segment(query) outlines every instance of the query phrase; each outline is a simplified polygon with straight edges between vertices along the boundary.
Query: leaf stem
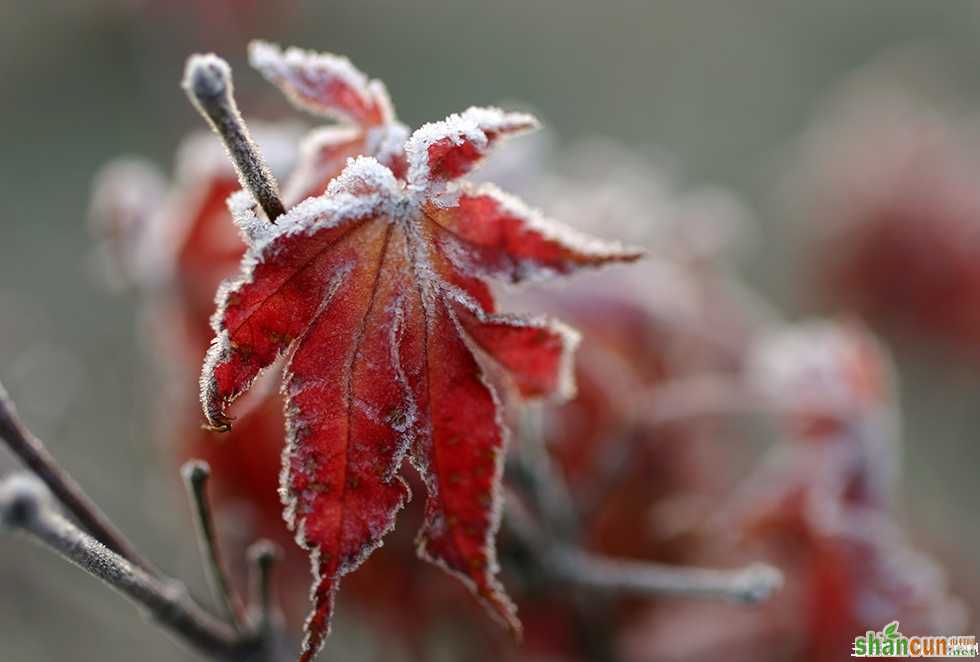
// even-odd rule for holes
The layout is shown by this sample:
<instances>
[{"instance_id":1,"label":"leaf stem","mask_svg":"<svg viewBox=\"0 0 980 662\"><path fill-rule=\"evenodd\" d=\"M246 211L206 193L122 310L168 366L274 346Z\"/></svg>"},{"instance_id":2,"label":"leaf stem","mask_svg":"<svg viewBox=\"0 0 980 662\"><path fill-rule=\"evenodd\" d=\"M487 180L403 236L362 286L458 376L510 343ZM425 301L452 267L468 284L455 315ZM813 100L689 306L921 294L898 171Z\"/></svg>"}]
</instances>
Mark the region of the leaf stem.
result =
<instances>
[{"instance_id":1,"label":"leaf stem","mask_svg":"<svg viewBox=\"0 0 980 662\"><path fill-rule=\"evenodd\" d=\"M186 65L182 86L194 106L204 117L222 140L236 169L241 185L249 191L264 211L271 223L285 212L277 182L262 158L255 143L252 139L234 100L231 70L227 62L213 54L196 54L189 58Z\"/></svg>"},{"instance_id":2,"label":"leaf stem","mask_svg":"<svg viewBox=\"0 0 980 662\"><path fill-rule=\"evenodd\" d=\"M98 578L139 606L147 610L152 617L179 639L206 656L217 659L242 661L259 659L264 643L258 636L239 636L230 626L214 618L191 599L184 585L176 580L151 575L80 529L54 509L49 492L37 477L28 474L16 475L0 480L0 520L6 527L19 530L94 577Z\"/></svg>"},{"instance_id":3,"label":"leaf stem","mask_svg":"<svg viewBox=\"0 0 980 662\"><path fill-rule=\"evenodd\" d=\"M212 513L207 491L207 486L210 475L210 467L206 462L199 460L190 460L182 466L181 473L193 507L199 549L205 561L206 576L216 600L221 603L231 624L238 633L243 632L247 625L247 619L241 600L232 588L222 557L215 533Z\"/></svg>"},{"instance_id":4,"label":"leaf stem","mask_svg":"<svg viewBox=\"0 0 980 662\"><path fill-rule=\"evenodd\" d=\"M58 501L78 522L86 530L107 547L150 575L157 576L159 572L133 546L84 492L81 488L57 463L38 438L33 435L18 417L14 406L2 384L0 384L0 437L17 457L43 482Z\"/></svg>"}]
</instances>

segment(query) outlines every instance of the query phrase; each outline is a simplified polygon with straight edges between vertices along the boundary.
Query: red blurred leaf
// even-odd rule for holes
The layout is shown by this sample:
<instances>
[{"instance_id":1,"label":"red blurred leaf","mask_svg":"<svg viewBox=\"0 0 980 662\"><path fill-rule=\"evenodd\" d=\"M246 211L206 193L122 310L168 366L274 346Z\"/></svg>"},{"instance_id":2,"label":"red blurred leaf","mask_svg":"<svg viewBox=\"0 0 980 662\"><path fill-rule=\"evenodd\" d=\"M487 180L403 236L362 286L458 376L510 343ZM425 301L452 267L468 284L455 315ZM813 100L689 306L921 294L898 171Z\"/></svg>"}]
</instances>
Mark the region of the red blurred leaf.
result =
<instances>
[{"instance_id":1,"label":"red blurred leaf","mask_svg":"<svg viewBox=\"0 0 980 662\"><path fill-rule=\"evenodd\" d=\"M202 373L202 403L212 426L228 429L227 407L281 354L287 354L285 385L288 439L283 483L288 519L315 564L314 610L308 622L303 660L313 658L327 632L339 579L361 564L394 525L394 516L409 497L407 485L398 474L407 455L422 476L428 494L418 553L461 579L494 614L516 633L520 629L513 607L497 582L494 539L499 509L498 489L505 433L501 426L497 394L483 368L491 360L504 369L526 396L567 390L574 333L553 321L497 314L484 275L502 276L512 281L638 258L638 253L569 232L495 193L469 194L447 189L447 182L473 166L499 136L535 125L532 117L489 109L472 109L418 130L406 144L407 181L373 158L354 159L319 198L306 199L271 225L255 215L255 205L242 193L230 201L235 216L250 244L241 276L220 289L214 326L217 336Z\"/></svg>"},{"instance_id":2,"label":"red blurred leaf","mask_svg":"<svg viewBox=\"0 0 980 662\"><path fill-rule=\"evenodd\" d=\"M889 358L878 342L858 325L826 322L797 325L765 337L757 349L754 370L759 388L783 415L789 443L778 447L729 502L729 517L748 543L767 546L791 576L797 577L797 591L769 605L768 609L797 612L802 620L793 636L799 637L808 660L836 660L856 632L895 618L925 631L957 631L962 614L958 599L952 595L943 571L932 559L914 549L899 521L896 496L900 450L892 416L895 403Z\"/></svg>"}]
</instances>

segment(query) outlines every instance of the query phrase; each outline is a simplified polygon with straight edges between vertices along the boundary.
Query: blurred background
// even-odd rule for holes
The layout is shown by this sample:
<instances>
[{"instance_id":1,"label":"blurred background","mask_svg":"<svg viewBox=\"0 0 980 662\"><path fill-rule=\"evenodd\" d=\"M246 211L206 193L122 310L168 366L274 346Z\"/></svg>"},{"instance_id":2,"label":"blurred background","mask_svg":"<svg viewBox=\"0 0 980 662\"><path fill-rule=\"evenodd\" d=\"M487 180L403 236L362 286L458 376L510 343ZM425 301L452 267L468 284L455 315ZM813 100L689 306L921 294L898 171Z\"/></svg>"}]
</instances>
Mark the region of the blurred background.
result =
<instances>
[{"instance_id":1,"label":"blurred background","mask_svg":"<svg viewBox=\"0 0 980 662\"><path fill-rule=\"evenodd\" d=\"M682 188L713 185L736 193L758 227L739 266L749 282L792 318L835 310L812 293L811 267L812 191L800 193L812 160L802 154L828 102L855 76L877 68L911 80L927 103L934 100L966 124L980 116L980 4L964 1L684 2L543 0L359 2L82 0L67 3L8 0L0 5L0 79L6 92L0 110L0 179L5 207L0 253L0 375L25 420L104 509L162 567L194 582L201 580L186 507L150 439L154 391L146 372L148 344L139 338L135 297L110 293L101 281L86 221L93 174L117 155L141 154L169 170L178 140L202 125L178 86L185 57L193 51L216 51L233 64L240 107L247 118L299 117L245 62L245 44L254 37L347 55L363 70L387 83L401 119L413 127L475 104L517 101L539 114L561 147L597 136L614 139L665 165ZM899 334L885 337L896 359L901 391L905 470L901 481L908 518L917 522L918 537L961 562L970 581L976 581L980 400L980 363ZM118 597L24 540L4 539L0 545L0 658L7 662L65 659L132 660L134 650L146 661L190 659ZM0 469L12 468L12 459L0 452ZM860 143L845 158L860 158Z\"/></svg>"}]
</instances>

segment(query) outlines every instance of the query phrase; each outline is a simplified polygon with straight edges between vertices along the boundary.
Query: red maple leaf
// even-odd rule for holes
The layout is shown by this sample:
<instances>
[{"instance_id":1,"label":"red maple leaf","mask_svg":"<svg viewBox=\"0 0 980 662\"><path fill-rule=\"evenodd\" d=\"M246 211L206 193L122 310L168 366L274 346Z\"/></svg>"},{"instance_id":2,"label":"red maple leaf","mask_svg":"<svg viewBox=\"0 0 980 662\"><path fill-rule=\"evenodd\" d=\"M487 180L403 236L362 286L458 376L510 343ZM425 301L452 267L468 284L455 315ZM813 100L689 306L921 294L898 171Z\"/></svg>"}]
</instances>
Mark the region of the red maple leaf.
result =
<instances>
[{"instance_id":1,"label":"red maple leaf","mask_svg":"<svg viewBox=\"0 0 980 662\"><path fill-rule=\"evenodd\" d=\"M312 553L314 610L307 622L302 660L312 659L327 634L339 579L360 565L393 527L395 515L410 495L399 473L406 456L420 473L428 491L424 521L417 538L418 554L460 578L487 608L517 634L520 628L513 606L497 581L494 542L500 507L498 492L506 434L488 367L503 368L524 397L569 393L571 385L570 354L577 337L571 329L551 320L496 313L486 277L516 282L639 257L639 252L589 238L548 220L492 187L456 184L500 138L535 127L532 116L473 107L465 112L419 128L387 164L366 156L352 160L321 197L308 198L271 223L257 215L257 205L244 193L230 198L231 211L249 244L240 276L221 287L213 325L217 336L202 369L202 401L208 421L218 430L230 427L227 409L278 356L286 353L287 446L281 483L288 523L296 530L298 543ZM280 80L293 98L343 109L348 118L372 120L383 112L370 106L370 84L355 76L321 74Z\"/></svg>"}]
</instances>

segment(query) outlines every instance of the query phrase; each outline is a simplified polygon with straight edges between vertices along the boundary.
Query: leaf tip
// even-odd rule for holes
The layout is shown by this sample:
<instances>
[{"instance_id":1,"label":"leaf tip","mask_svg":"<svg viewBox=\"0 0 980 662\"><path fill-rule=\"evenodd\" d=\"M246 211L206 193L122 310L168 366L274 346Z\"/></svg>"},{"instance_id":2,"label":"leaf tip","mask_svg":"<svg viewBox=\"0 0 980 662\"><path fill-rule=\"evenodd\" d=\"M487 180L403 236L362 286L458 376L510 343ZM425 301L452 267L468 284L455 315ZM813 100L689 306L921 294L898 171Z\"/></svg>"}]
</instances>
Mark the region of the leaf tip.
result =
<instances>
[{"instance_id":1,"label":"leaf tip","mask_svg":"<svg viewBox=\"0 0 980 662\"><path fill-rule=\"evenodd\" d=\"M314 607L304 624L304 636L301 647L299 662L311 662L316 659L330 633L336 586L334 580L319 578L314 585L313 596Z\"/></svg>"},{"instance_id":2,"label":"leaf tip","mask_svg":"<svg viewBox=\"0 0 980 662\"><path fill-rule=\"evenodd\" d=\"M216 419L207 421L201 424L201 428L206 431L210 432L223 433L228 432L232 429L231 422L231 418L221 417Z\"/></svg>"}]
</instances>

